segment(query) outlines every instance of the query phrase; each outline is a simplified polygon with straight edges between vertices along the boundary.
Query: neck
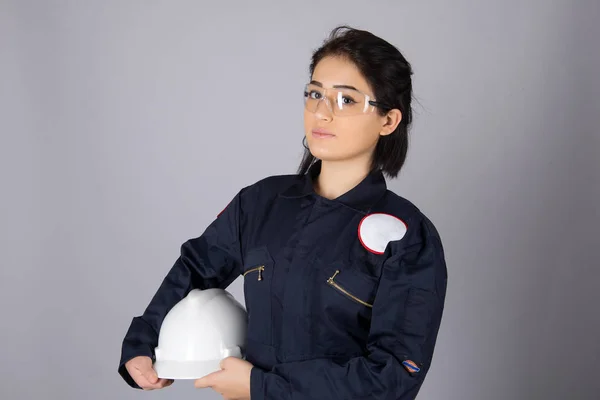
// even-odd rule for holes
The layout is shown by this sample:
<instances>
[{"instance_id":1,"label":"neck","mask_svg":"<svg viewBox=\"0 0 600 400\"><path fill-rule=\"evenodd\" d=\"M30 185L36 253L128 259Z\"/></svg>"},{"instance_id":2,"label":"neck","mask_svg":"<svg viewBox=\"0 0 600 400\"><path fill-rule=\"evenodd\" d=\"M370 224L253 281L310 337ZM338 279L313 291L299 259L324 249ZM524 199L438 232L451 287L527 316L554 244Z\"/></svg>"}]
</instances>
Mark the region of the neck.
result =
<instances>
[{"instance_id":1,"label":"neck","mask_svg":"<svg viewBox=\"0 0 600 400\"><path fill-rule=\"evenodd\" d=\"M320 173L315 183L315 192L321 196L331 200L339 197L359 184L369 173L371 164L369 160L361 160L351 159L353 160L331 161L322 161Z\"/></svg>"}]
</instances>

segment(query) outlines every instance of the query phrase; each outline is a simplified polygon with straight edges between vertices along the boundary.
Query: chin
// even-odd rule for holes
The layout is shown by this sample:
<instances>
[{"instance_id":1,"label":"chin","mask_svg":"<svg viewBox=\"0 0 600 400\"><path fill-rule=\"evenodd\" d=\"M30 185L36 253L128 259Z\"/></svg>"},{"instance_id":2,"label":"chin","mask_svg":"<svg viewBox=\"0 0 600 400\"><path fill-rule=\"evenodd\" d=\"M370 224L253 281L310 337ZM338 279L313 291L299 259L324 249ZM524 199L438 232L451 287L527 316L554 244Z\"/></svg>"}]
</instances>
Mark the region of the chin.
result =
<instances>
[{"instance_id":1,"label":"chin","mask_svg":"<svg viewBox=\"0 0 600 400\"><path fill-rule=\"evenodd\" d=\"M311 154L318 159L325 161L339 161L346 160L355 156L353 149L343 148L342 143L334 141L329 142L311 138L307 138L306 143Z\"/></svg>"},{"instance_id":2,"label":"chin","mask_svg":"<svg viewBox=\"0 0 600 400\"><path fill-rule=\"evenodd\" d=\"M331 149L324 148L324 147L317 144L311 142L311 140L307 140L307 146L311 154L315 157L321 159L325 157L331 156Z\"/></svg>"},{"instance_id":3,"label":"chin","mask_svg":"<svg viewBox=\"0 0 600 400\"><path fill-rule=\"evenodd\" d=\"M323 146L312 146L309 141L308 146L311 154L316 158L324 162L338 162L345 161L358 160L362 159L363 153L359 152L352 151L348 149L341 150L339 149L324 148Z\"/></svg>"},{"instance_id":4,"label":"chin","mask_svg":"<svg viewBox=\"0 0 600 400\"><path fill-rule=\"evenodd\" d=\"M312 148L309 146L310 151L313 156L320 160L325 161L339 161L347 158L348 157L342 154L339 154L328 149L316 149Z\"/></svg>"}]
</instances>

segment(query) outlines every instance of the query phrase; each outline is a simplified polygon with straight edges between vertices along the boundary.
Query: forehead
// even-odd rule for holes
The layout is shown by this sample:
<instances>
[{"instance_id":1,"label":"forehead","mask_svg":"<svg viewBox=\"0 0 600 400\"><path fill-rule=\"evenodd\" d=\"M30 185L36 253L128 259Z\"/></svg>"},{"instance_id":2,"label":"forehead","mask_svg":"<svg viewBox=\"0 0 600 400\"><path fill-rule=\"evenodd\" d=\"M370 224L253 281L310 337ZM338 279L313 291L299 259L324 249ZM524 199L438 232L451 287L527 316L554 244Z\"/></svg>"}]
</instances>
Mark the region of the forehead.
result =
<instances>
[{"instance_id":1,"label":"forehead","mask_svg":"<svg viewBox=\"0 0 600 400\"><path fill-rule=\"evenodd\" d=\"M312 75L312 80L319 82L326 88L332 87L335 85L346 85L353 86L365 94L372 95L372 93L367 82L362 75L356 66L351 62L339 57L326 57L317 64Z\"/></svg>"}]
</instances>

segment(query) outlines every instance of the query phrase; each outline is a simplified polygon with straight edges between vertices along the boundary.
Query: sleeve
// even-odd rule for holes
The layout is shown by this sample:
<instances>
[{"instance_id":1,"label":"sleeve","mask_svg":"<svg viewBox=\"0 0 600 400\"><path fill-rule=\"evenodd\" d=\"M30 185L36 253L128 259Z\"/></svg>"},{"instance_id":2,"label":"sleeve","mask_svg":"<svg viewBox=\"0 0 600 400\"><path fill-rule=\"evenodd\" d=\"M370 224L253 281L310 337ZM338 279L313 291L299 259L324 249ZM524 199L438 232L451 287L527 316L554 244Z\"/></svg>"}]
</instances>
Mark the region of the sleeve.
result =
<instances>
[{"instance_id":1,"label":"sleeve","mask_svg":"<svg viewBox=\"0 0 600 400\"><path fill-rule=\"evenodd\" d=\"M158 335L162 321L171 308L186 296L192 289L227 288L240 274L242 261L240 225L242 210L241 199L242 189L199 237L187 240L181 247L179 256L141 316L134 317L123 340L118 371L127 384L134 388L140 388L125 369L125 363L134 357L143 355L154 359L154 349L158 344Z\"/></svg>"},{"instance_id":2,"label":"sleeve","mask_svg":"<svg viewBox=\"0 0 600 400\"><path fill-rule=\"evenodd\" d=\"M440 324L445 300L447 273L441 241L436 233L426 236L416 244L388 256L384 263L377 293L373 303L371 325L365 355L342 361L331 359L314 359L278 364L269 371L254 367L251 372L251 400L357 399L364 398L380 400L397 399L406 400L415 398L429 369Z\"/></svg>"}]
</instances>

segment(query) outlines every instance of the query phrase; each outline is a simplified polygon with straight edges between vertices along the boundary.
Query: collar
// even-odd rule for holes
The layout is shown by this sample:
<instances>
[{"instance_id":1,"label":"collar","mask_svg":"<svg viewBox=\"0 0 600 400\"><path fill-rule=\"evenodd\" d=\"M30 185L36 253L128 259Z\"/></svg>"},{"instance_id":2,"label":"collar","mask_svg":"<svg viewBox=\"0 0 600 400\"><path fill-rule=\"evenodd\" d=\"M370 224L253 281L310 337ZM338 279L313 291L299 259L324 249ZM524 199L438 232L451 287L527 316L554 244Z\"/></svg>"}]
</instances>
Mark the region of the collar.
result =
<instances>
[{"instance_id":1,"label":"collar","mask_svg":"<svg viewBox=\"0 0 600 400\"><path fill-rule=\"evenodd\" d=\"M338 202L362 212L368 212L385 193L387 189L385 178L381 170L376 168L371 171L359 184L337 198L332 200L324 199L329 201ZM314 183L320 172L321 168L321 160L318 160L310 166L306 174L300 177L290 186L280 193L280 196L287 198L298 198L311 195L321 197L314 191Z\"/></svg>"}]
</instances>

